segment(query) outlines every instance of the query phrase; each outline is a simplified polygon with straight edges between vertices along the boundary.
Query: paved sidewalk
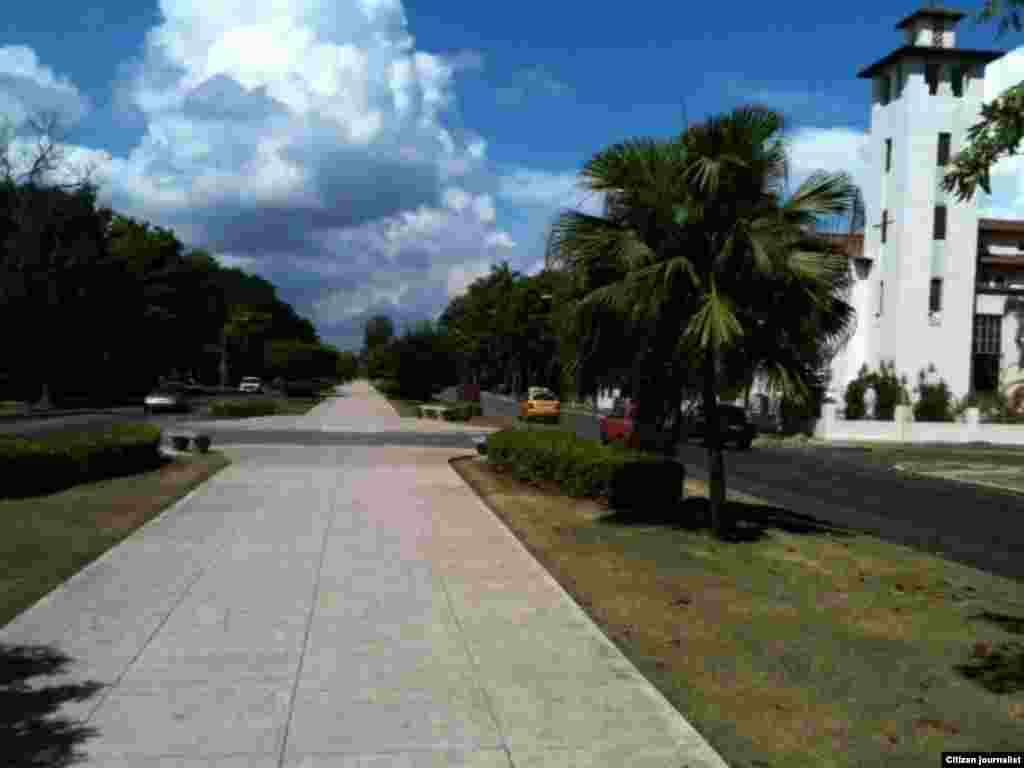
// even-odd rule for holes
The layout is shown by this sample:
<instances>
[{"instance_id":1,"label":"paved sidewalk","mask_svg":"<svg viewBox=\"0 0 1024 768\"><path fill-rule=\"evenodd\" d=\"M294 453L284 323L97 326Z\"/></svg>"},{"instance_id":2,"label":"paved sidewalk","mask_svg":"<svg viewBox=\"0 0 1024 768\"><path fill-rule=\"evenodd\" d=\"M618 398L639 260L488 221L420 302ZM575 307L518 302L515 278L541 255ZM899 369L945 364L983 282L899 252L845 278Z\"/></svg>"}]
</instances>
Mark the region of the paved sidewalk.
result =
<instances>
[{"instance_id":1,"label":"paved sidewalk","mask_svg":"<svg viewBox=\"0 0 1024 768\"><path fill-rule=\"evenodd\" d=\"M433 419L400 417L392 406L364 380L358 380L342 388L340 396L328 398L303 415L282 415L218 421L191 421L187 423L188 429L219 428L266 430L280 429L317 430L336 432L379 432L476 433L496 431L497 428Z\"/></svg>"},{"instance_id":2,"label":"paved sidewalk","mask_svg":"<svg viewBox=\"0 0 1024 768\"><path fill-rule=\"evenodd\" d=\"M323 446L228 446L233 464L0 630L0 642L56 645L80 662L75 677L109 683L107 691L69 711L86 718L100 733L85 744L90 766L109 768L439 768L444 765L471 768L724 768L722 760L625 658L453 471L448 459L467 452L436 448ZM387 418L373 392L332 403L340 419L358 416L357 400L375 420Z\"/></svg>"}]
</instances>

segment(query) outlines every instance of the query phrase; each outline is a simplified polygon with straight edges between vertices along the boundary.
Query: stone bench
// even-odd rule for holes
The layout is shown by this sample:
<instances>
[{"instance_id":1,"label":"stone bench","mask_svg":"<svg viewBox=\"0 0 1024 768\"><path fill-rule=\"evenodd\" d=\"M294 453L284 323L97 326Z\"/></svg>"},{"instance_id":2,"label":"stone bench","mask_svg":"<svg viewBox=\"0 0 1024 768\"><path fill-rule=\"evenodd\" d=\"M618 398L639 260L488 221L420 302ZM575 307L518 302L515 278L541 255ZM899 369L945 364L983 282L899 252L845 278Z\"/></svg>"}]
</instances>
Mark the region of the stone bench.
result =
<instances>
[{"instance_id":1,"label":"stone bench","mask_svg":"<svg viewBox=\"0 0 1024 768\"><path fill-rule=\"evenodd\" d=\"M439 405L418 405L420 417L439 419L444 419L444 415L451 409L447 406Z\"/></svg>"},{"instance_id":2,"label":"stone bench","mask_svg":"<svg viewBox=\"0 0 1024 768\"><path fill-rule=\"evenodd\" d=\"M190 446L194 447L200 452L206 452L212 442L208 434L193 431L175 430L165 434L174 450L186 451L190 450ZM199 446L199 438L205 439L206 443L205 449Z\"/></svg>"}]
</instances>

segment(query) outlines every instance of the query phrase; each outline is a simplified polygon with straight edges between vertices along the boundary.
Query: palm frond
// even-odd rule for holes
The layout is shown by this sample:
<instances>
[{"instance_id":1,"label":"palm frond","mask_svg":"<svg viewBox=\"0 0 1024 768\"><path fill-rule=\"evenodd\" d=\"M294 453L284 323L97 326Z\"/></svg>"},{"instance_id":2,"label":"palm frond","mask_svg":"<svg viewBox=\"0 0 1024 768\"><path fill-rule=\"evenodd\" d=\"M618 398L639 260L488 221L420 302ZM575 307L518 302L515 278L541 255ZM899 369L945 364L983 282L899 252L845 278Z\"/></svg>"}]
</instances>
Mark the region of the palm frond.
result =
<instances>
[{"instance_id":1,"label":"palm frond","mask_svg":"<svg viewBox=\"0 0 1024 768\"><path fill-rule=\"evenodd\" d=\"M737 336L743 335L743 328L733 308L732 302L718 291L714 277L709 280L709 290L699 308L693 316L686 330L687 333L693 333L699 340L699 346L704 349L719 349L735 341Z\"/></svg>"},{"instance_id":2,"label":"palm frond","mask_svg":"<svg viewBox=\"0 0 1024 768\"><path fill-rule=\"evenodd\" d=\"M849 175L845 173L829 173L819 170L806 179L794 193L782 208L788 219L801 224L811 224L816 217L835 215L846 215L852 207L857 193Z\"/></svg>"}]
</instances>

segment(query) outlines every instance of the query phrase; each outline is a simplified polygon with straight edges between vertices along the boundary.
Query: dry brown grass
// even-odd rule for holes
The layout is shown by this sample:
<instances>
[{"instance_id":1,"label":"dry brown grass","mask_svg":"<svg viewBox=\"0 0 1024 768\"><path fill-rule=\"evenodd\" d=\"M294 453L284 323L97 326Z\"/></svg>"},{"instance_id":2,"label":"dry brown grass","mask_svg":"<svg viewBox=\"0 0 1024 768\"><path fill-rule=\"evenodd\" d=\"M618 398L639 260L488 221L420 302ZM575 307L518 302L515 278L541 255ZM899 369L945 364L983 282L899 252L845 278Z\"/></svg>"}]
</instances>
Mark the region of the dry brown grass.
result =
<instances>
[{"instance_id":1,"label":"dry brown grass","mask_svg":"<svg viewBox=\"0 0 1024 768\"><path fill-rule=\"evenodd\" d=\"M997 695L963 678L953 665L968 658L974 643L1006 638L1006 630L970 618L985 602L1024 617L1024 590L1021 585L869 537L765 530L758 540L723 544L693 525L611 523L610 510L595 502L568 498L549 485L527 486L478 459L455 461L455 468L616 643L702 733L732 766L914 766L933 762L942 749L1014 748L1024 733L1024 679L1012 694ZM691 479L686 482L687 497L704 495L704 485ZM960 599L968 584L971 600Z\"/></svg>"}]
</instances>

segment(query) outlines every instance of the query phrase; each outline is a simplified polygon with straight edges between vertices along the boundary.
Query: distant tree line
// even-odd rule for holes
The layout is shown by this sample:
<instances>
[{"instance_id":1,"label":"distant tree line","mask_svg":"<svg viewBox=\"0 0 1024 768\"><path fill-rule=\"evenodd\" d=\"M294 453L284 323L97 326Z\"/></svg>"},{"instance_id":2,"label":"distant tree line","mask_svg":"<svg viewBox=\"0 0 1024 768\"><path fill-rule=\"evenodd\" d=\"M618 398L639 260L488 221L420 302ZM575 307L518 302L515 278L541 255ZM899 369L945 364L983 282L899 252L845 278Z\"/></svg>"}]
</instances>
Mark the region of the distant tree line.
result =
<instances>
[{"instance_id":1,"label":"distant tree line","mask_svg":"<svg viewBox=\"0 0 1024 768\"><path fill-rule=\"evenodd\" d=\"M0 146L0 363L0 399L61 402L134 402L163 378L191 378L206 384L236 384L242 375L349 378L356 374L356 357L322 343L312 323L277 296L275 287L263 278L220 265L205 249L186 249L172 231L122 215L97 204L97 186L86 177L65 184L53 181L54 172L65 169L56 143L51 140L53 122L36 125L43 138L22 174L15 173L9 132Z\"/></svg>"}]
</instances>

